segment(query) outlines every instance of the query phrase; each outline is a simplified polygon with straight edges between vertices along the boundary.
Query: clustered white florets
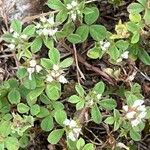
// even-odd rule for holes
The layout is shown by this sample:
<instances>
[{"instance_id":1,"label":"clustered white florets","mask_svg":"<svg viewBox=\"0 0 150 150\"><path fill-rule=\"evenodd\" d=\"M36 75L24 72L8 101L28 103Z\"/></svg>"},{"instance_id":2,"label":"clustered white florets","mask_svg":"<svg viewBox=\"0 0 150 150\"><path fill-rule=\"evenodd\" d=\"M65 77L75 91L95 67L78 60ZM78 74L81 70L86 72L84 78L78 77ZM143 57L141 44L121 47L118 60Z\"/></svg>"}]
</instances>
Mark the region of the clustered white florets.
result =
<instances>
[{"instance_id":1,"label":"clustered white florets","mask_svg":"<svg viewBox=\"0 0 150 150\"><path fill-rule=\"evenodd\" d=\"M29 68L27 68L27 72L29 73L29 80L32 80L32 74L35 72L39 73L42 69L42 68L39 64L38 66L36 60L31 60L29 63L30 67L29 65Z\"/></svg>"},{"instance_id":2,"label":"clustered white florets","mask_svg":"<svg viewBox=\"0 0 150 150\"><path fill-rule=\"evenodd\" d=\"M15 41L15 39L23 40L23 41L28 39L28 36L25 34L21 34L21 35L16 32L12 31L14 30L12 29L9 31L12 33L12 37L15 38L11 40L11 44L8 44L7 47L11 49L9 50L14 50L16 46Z\"/></svg>"},{"instance_id":3,"label":"clustered white florets","mask_svg":"<svg viewBox=\"0 0 150 150\"><path fill-rule=\"evenodd\" d=\"M37 34L47 36L54 36L58 30L57 26L56 28L55 26L54 17L52 16L47 19L46 17L41 17L40 20L41 22L40 23L36 23L36 24L37 32L36 30Z\"/></svg>"},{"instance_id":4,"label":"clustered white florets","mask_svg":"<svg viewBox=\"0 0 150 150\"><path fill-rule=\"evenodd\" d=\"M145 105L143 105L144 101L142 100L136 100L130 108L128 105L123 106L123 110L124 110L126 114L125 115L126 118L131 121L131 123L132 127L136 126L143 121L141 120L144 119L146 115L147 114Z\"/></svg>"},{"instance_id":5,"label":"clustered white florets","mask_svg":"<svg viewBox=\"0 0 150 150\"><path fill-rule=\"evenodd\" d=\"M71 3L67 4L66 8L69 10L69 15L70 13L71 18L73 21L76 20L78 14L81 14L80 10L78 9L78 5L77 1L72 1Z\"/></svg>"},{"instance_id":6,"label":"clustered white florets","mask_svg":"<svg viewBox=\"0 0 150 150\"><path fill-rule=\"evenodd\" d=\"M110 46L110 42L106 41L100 41L100 46L102 50L103 51L109 50L108 49Z\"/></svg>"},{"instance_id":7,"label":"clustered white florets","mask_svg":"<svg viewBox=\"0 0 150 150\"><path fill-rule=\"evenodd\" d=\"M86 105L88 107L92 107L90 106L94 105L94 97L88 96L85 98L87 102ZM102 96L102 94L96 94L98 93L94 91L93 93L95 94L96 99L100 100Z\"/></svg>"},{"instance_id":8,"label":"clustered white florets","mask_svg":"<svg viewBox=\"0 0 150 150\"><path fill-rule=\"evenodd\" d=\"M65 72L61 69L60 69L59 65L54 64L53 66L53 70L50 71L50 74L48 74L46 80L47 82L51 82L57 80L55 81L59 81L59 82L64 84L68 82L63 73Z\"/></svg>"},{"instance_id":9,"label":"clustered white florets","mask_svg":"<svg viewBox=\"0 0 150 150\"><path fill-rule=\"evenodd\" d=\"M69 128L69 131L67 135L68 139L73 140L71 141L76 141L78 138L81 131L81 126L80 128L76 121L71 119L72 120L67 119L62 123Z\"/></svg>"},{"instance_id":10,"label":"clustered white florets","mask_svg":"<svg viewBox=\"0 0 150 150\"><path fill-rule=\"evenodd\" d=\"M122 59L128 59L129 55L129 51L124 51L126 52L122 53L120 58L118 59L117 60L118 63L122 61Z\"/></svg>"}]
</instances>

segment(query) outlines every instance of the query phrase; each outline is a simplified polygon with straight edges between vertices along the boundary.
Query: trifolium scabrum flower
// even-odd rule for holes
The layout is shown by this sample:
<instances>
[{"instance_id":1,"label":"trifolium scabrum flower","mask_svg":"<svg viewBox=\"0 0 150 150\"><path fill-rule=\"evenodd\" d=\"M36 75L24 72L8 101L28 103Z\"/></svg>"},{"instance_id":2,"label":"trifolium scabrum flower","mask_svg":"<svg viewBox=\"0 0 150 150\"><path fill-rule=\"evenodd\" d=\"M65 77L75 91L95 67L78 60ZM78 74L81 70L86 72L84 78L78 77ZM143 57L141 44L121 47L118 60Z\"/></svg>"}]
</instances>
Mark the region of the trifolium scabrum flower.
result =
<instances>
[{"instance_id":1,"label":"trifolium scabrum flower","mask_svg":"<svg viewBox=\"0 0 150 150\"><path fill-rule=\"evenodd\" d=\"M54 16L49 16L49 18L47 18L43 16L43 17L40 18L40 22L38 23L36 23L36 27L37 29L36 33L41 36L42 35L46 36L50 36L51 37L55 35L58 30L58 27L57 29L56 24L54 20Z\"/></svg>"},{"instance_id":2,"label":"trifolium scabrum flower","mask_svg":"<svg viewBox=\"0 0 150 150\"><path fill-rule=\"evenodd\" d=\"M110 42L106 41L100 41L99 44L100 42L100 46L102 50L103 51L109 50L108 49L110 46Z\"/></svg>"},{"instance_id":3,"label":"trifolium scabrum flower","mask_svg":"<svg viewBox=\"0 0 150 150\"><path fill-rule=\"evenodd\" d=\"M34 60L30 60L29 64L29 68L27 68L27 72L29 73L29 80L32 80L32 74L35 72L39 73L42 69L42 68L39 64L38 66L36 60L32 59Z\"/></svg>"},{"instance_id":4,"label":"trifolium scabrum flower","mask_svg":"<svg viewBox=\"0 0 150 150\"><path fill-rule=\"evenodd\" d=\"M131 123L132 127L136 126L140 123L142 122L146 115L147 114L145 105L143 105L144 101L142 100L136 100L133 104L133 105L129 107L128 105L125 105L124 104L123 109L125 112L125 116Z\"/></svg>"},{"instance_id":5,"label":"trifolium scabrum flower","mask_svg":"<svg viewBox=\"0 0 150 150\"><path fill-rule=\"evenodd\" d=\"M67 128L68 130L66 131L69 131L67 134L68 139L72 140L73 141L79 140L78 139L79 135L81 132L81 128L77 122L74 120L72 119L68 120L70 119L66 119L63 123Z\"/></svg>"},{"instance_id":6,"label":"trifolium scabrum flower","mask_svg":"<svg viewBox=\"0 0 150 150\"><path fill-rule=\"evenodd\" d=\"M64 84L67 83L68 83L68 82L64 75L64 71L58 66L60 65L54 64L52 68L53 68L49 73L46 78L47 83L48 82L50 82L54 81L54 80Z\"/></svg>"}]
</instances>

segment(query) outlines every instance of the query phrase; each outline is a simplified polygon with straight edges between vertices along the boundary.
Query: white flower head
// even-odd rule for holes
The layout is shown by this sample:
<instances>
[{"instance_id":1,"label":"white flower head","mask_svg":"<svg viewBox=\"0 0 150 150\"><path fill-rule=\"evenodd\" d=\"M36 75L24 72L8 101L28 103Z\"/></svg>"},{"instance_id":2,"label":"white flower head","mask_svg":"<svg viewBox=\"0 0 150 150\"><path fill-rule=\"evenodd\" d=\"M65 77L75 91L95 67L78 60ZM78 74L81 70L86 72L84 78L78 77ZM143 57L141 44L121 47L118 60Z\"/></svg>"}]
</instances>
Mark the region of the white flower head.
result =
<instances>
[{"instance_id":1,"label":"white flower head","mask_svg":"<svg viewBox=\"0 0 150 150\"><path fill-rule=\"evenodd\" d=\"M77 127L79 128L73 128L73 132L79 135L80 131L81 133L81 128Z\"/></svg>"},{"instance_id":2,"label":"white flower head","mask_svg":"<svg viewBox=\"0 0 150 150\"><path fill-rule=\"evenodd\" d=\"M132 120L131 123L132 127L134 127L138 125L141 121L142 120L136 119Z\"/></svg>"},{"instance_id":3,"label":"white flower head","mask_svg":"<svg viewBox=\"0 0 150 150\"><path fill-rule=\"evenodd\" d=\"M22 39L27 39L29 37L25 34L24 34L22 35L21 36Z\"/></svg>"},{"instance_id":4,"label":"white flower head","mask_svg":"<svg viewBox=\"0 0 150 150\"><path fill-rule=\"evenodd\" d=\"M35 69L33 68L27 68L27 72L29 73L29 80L32 80L32 73L34 73Z\"/></svg>"},{"instance_id":5,"label":"white flower head","mask_svg":"<svg viewBox=\"0 0 150 150\"><path fill-rule=\"evenodd\" d=\"M46 81L48 82L52 82L54 80L52 76L51 75L47 75Z\"/></svg>"},{"instance_id":6,"label":"white flower head","mask_svg":"<svg viewBox=\"0 0 150 150\"><path fill-rule=\"evenodd\" d=\"M130 111L132 112L128 112L126 115L126 118L129 119L135 118L134 117L136 113L135 111Z\"/></svg>"},{"instance_id":7,"label":"white flower head","mask_svg":"<svg viewBox=\"0 0 150 150\"><path fill-rule=\"evenodd\" d=\"M118 63L122 62L122 58L118 58L116 62Z\"/></svg>"},{"instance_id":8,"label":"white flower head","mask_svg":"<svg viewBox=\"0 0 150 150\"><path fill-rule=\"evenodd\" d=\"M35 26L38 30L41 26L41 24L40 23L36 23L36 26Z\"/></svg>"},{"instance_id":9,"label":"white flower head","mask_svg":"<svg viewBox=\"0 0 150 150\"><path fill-rule=\"evenodd\" d=\"M79 4L75 1L72 1L71 4L74 8L75 7Z\"/></svg>"},{"instance_id":10,"label":"white flower head","mask_svg":"<svg viewBox=\"0 0 150 150\"><path fill-rule=\"evenodd\" d=\"M14 50L16 46L14 45L16 44L8 44L10 45L6 45L11 49L9 50Z\"/></svg>"},{"instance_id":11,"label":"white flower head","mask_svg":"<svg viewBox=\"0 0 150 150\"><path fill-rule=\"evenodd\" d=\"M142 112L138 115L139 120L140 119L146 118L145 117L147 113L147 112L144 111Z\"/></svg>"},{"instance_id":12,"label":"white flower head","mask_svg":"<svg viewBox=\"0 0 150 150\"><path fill-rule=\"evenodd\" d=\"M128 59L129 51L125 51L122 55L121 53L121 57L125 59Z\"/></svg>"},{"instance_id":13,"label":"white flower head","mask_svg":"<svg viewBox=\"0 0 150 150\"><path fill-rule=\"evenodd\" d=\"M73 8L71 4L67 4L67 7L65 7L69 10L71 10Z\"/></svg>"},{"instance_id":14,"label":"white flower head","mask_svg":"<svg viewBox=\"0 0 150 150\"><path fill-rule=\"evenodd\" d=\"M58 28L54 28L56 29L49 29L47 30L48 32L49 37L50 36L54 36L58 30Z\"/></svg>"},{"instance_id":15,"label":"white flower head","mask_svg":"<svg viewBox=\"0 0 150 150\"><path fill-rule=\"evenodd\" d=\"M35 68L37 73L39 73L42 69L43 68L39 65L35 65L37 66Z\"/></svg>"},{"instance_id":16,"label":"white flower head","mask_svg":"<svg viewBox=\"0 0 150 150\"><path fill-rule=\"evenodd\" d=\"M45 28L43 29L42 30L42 34L46 36L49 34L49 30Z\"/></svg>"},{"instance_id":17,"label":"white flower head","mask_svg":"<svg viewBox=\"0 0 150 150\"><path fill-rule=\"evenodd\" d=\"M59 65L54 64L53 66L53 70L58 71L59 69Z\"/></svg>"},{"instance_id":18,"label":"white flower head","mask_svg":"<svg viewBox=\"0 0 150 150\"><path fill-rule=\"evenodd\" d=\"M71 120L69 126L70 128L74 128L77 127L77 122L73 120Z\"/></svg>"},{"instance_id":19,"label":"white flower head","mask_svg":"<svg viewBox=\"0 0 150 150\"><path fill-rule=\"evenodd\" d=\"M75 21L77 16L76 13L72 13L71 15L71 19L74 21Z\"/></svg>"},{"instance_id":20,"label":"white flower head","mask_svg":"<svg viewBox=\"0 0 150 150\"><path fill-rule=\"evenodd\" d=\"M73 132L69 132L68 136L67 136L70 140L75 141L77 140Z\"/></svg>"},{"instance_id":21,"label":"white flower head","mask_svg":"<svg viewBox=\"0 0 150 150\"><path fill-rule=\"evenodd\" d=\"M143 111L142 112L146 111L146 109L145 105L141 105L137 107L138 112L139 111Z\"/></svg>"},{"instance_id":22,"label":"white flower head","mask_svg":"<svg viewBox=\"0 0 150 150\"><path fill-rule=\"evenodd\" d=\"M127 105L124 105L123 108L123 110L127 112L129 108Z\"/></svg>"},{"instance_id":23,"label":"white flower head","mask_svg":"<svg viewBox=\"0 0 150 150\"><path fill-rule=\"evenodd\" d=\"M44 23L47 21L47 18L43 16L43 17L40 18L40 21Z\"/></svg>"},{"instance_id":24,"label":"white flower head","mask_svg":"<svg viewBox=\"0 0 150 150\"><path fill-rule=\"evenodd\" d=\"M99 42L102 50L103 51L109 50L108 49L110 45L110 42L108 41L101 41Z\"/></svg>"},{"instance_id":25,"label":"white flower head","mask_svg":"<svg viewBox=\"0 0 150 150\"><path fill-rule=\"evenodd\" d=\"M143 105L144 101L142 100L137 100L135 101L134 101L133 105L129 107L127 105L123 106L123 110L124 109L126 113L125 117L129 120L131 121L131 123L132 127L136 126L140 123L141 123L144 118L145 118L146 114L147 114L145 105Z\"/></svg>"},{"instance_id":26,"label":"white flower head","mask_svg":"<svg viewBox=\"0 0 150 150\"><path fill-rule=\"evenodd\" d=\"M65 119L65 121L63 123L64 125L69 126L70 122L70 120L69 119Z\"/></svg>"},{"instance_id":27,"label":"white flower head","mask_svg":"<svg viewBox=\"0 0 150 150\"><path fill-rule=\"evenodd\" d=\"M35 67L37 63L36 64L36 60L30 60L29 65L30 63L30 67Z\"/></svg>"},{"instance_id":28,"label":"white flower head","mask_svg":"<svg viewBox=\"0 0 150 150\"><path fill-rule=\"evenodd\" d=\"M144 102L143 100L136 100L133 105L134 109L135 108L142 105Z\"/></svg>"},{"instance_id":29,"label":"white flower head","mask_svg":"<svg viewBox=\"0 0 150 150\"><path fill-rule=\"evenodd\" d=\"M54 25L55 24L54 19L54 17L49 17L47 20L50 25Z\"/></svg>"},{"instance_id":30,"label":"white flower head","mask_svg":"<svg viewBox=\"0 0 150 150\"><path fill-rule=\"evenodd\" d=\"M18 38L19 36L20 35L16 32L14 32L13 35L14 38Z\"/></svg>"},{"instance_id":31,"label":"white flower head","mask_svg":"<svg viewBox=\"0 0 150 150\"><path fill-rule=\"evenodd\" d=\"M64 76L65 75L60 75L58 78L58 80L59 82L64 84L69 82L67 80Z\"/></svg>"},{"instance_id":32,"label":"white flower head","mask_svg":"<svg viewBox=\"0 0 150 150\"><path fill-rule=\"evenodd\" d=\"M124 143L119 142L119 144L118 142L116 146L122 148L127 149L125 150L130 150L129 146L128 148Z\"/></svg>"},{"instance_id":33,"label":"white flower head","mask_svg":"<svg viewBox=\"0 0 150 150\"><path fill-rule=\"evenodd\" d=\"M97 94L97 97L96 95L97 99L101 99L102 95L103 94Z\"/></svg>"}]
</instances>

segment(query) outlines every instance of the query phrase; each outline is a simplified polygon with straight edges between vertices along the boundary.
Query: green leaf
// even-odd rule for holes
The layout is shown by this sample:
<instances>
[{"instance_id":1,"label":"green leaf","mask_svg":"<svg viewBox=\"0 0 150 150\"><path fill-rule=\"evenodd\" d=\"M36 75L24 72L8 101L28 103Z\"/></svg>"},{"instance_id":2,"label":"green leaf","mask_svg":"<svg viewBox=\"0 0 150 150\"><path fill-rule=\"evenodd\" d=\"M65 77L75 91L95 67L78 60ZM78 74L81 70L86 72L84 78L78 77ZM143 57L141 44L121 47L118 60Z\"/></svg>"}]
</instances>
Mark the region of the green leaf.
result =
<instances>
[{"instance_id":1,"label":"green leaf","mask_svg":"<svg viewBox=\"0 0 150 150\"><path fill-rule=\"evenodd\" d=\"M20 93L17 89L13 89L9 92L8 97L8 98L11 104L18 104L20 101L21 97Z\"/></svg>"},{"instance_id":2,"label":"green leaf","mask_svg":"<svg viewBox=\"0 0 150 150\"><path fill-rule=\"evenodd\" d=\"M106 38L107 31L105 27L101 25L91 25L90 28L90 34L94 40L99 41L100 41Z\"/></svg>"},{"instance_id":3,"label":"green leaf","mask_svg":"<svg viewBox=\"0 0 150 150\"><path fill-rule=\"evenodd\" d=\"M30 37L34 35L36 27L35 29L35 25L28 25L23 31L22 33L29 36Z\"/></svg>"},{"instance_id":4,"label":"green leaf","mask_svg":"<svg viewBox=\"0 0 150 150\"><path fill-rule=\"evenodd\" d=\"M135 22L140 22L141 20L141 15L139 14L131 14L133 13L129 14L129 17L131 21L137 23Z\"/></svg>"},{"instance_id":5,"label":"green leaf","mask_svg":"<svg viewBox=\"0 0 150 150\"><path fill-rule=\"evenodd\" d=\"M133 33L138 32L140 29L137 25L136 23L132 22L128 22L127 25L128 30Z\"/></svg>"},{"instance_id":6,"label":"green leaf","mask_svg":"<svg viewBox=\"0 0 150 150\"><path fill-rule=\"evenodd\" d=\"M91 116L94 122L98 124L100 124L102 120L102 115L97 105L94 105L91 109Z\"/></svg>"},{"instance_id":7,"label":"green leaf","mask_svg":"<svg viewBox=\"0 0 150 150\"><path fill-rule=\"evenodd\" d=\"M55 86L47 85L46 89L46 93L48 97L52 100L54 100L54 101L59 99L60 95L60 93L57 87Z\"/></svg>"},{"instance_id":8,"label":"green leaf","mask_svg":"<svg viewBox=\"0 0 150 150\"><path fill-rule=\"evenodd\" d=\"M66 68L72 65L74 60L72 57L71 57L64 59L60 64L61 69L62 68Z\"/></svg>"},{"instance_id":9,"label":"green leaf","mask_svg":"<svg viewBox=\"0 0 150 150\"><path fill-rule=\"evenodd\" d=\"M83 100L81 101L79 101L76 105L76 110L80 110L85 107L85 101Z\"/></svg>"},{"instance_id":10,"label":"green leaf","mask_svg":"<svg viewBox=\"0 0 150 150\"><path fill-rule=\"evenodd\" d=\"M140 49L138 55L139 58L144 64L149 65L150 65L150 55L147 53L148 52L143 49Z\"/></svg>"},{"instance_id":11,"label":"green leaf","mask_svg":"<svg viewBox=\"0 0 150 150\"><path fill-rule=\"evenodd\" d=\"M136 0L143 5L145 8L147 4L147 0Z\"/></svg>"},{"instance_id":12,"label":"green leaf","mask_svg":"<svg viewBox=\"0 0 150 150\"><path fill-rule=\"evenodd\" d=\"M26 148L28 146L29 142L29 138L25 135L23 135L19 140L20 147L22 148Z\"/></svg>"},{"instance_id":13,"label":"green leaf","mask_svg":"<svg viewBox=\"0 0 150 150\"><path fill-rule=\"evenodd\" d=\"M82 86L83 85L77 84L76 84L75 88L80 97L84 97L85 92Z\"/></svg>"},{"instance_id":14,"label":"green leaf","mask_svg":"<svg viewBox=\"0 0 150 150\"><path fill-rule=\"evenodd\" d=\"M76 145L77 149L80 150L84 147L85 143L84 139L82 138L81 138L77 141Z\"/></svg>"},{"instance_id":15,"label":"green leaf","mask_svg":"<svg viewBox=\"0 0 150 150\"><path fill-rule=\"evenodd\" d=\"M63 110L64 108L64 107L63 103L59 102L60 101L56 101L52 103L54 109L57 110Z\"/></svg>"},{"instance_id":16,"label":"green leaf","mask_svg":"<svg viewBox=\"0 0 150 150\"><path fill-rule=\"evenodd\" d=\"M81 38L81 42L83 42L88 38L89 32L89 26L85 25L81 25L83 26L78 27L76 31L76 35L77 33Z\"/></svg>"},{"instance_id":17,"label":"green leaf","mask_svg":"<svg viewBox=\"0 0 150 150\"><path fill-rule=\"evenodd\" d=\"M129 13L130 13L136 14L141 12L145 9L144 8L141 4L137 3L131 3L128 7L127 9Z\"/></svg>"},{"instance_id":18,"label":"green leaf","mask_svg":"<svg viewBox=\"0 0 150 150\"><path fill-rule=\"evenodd\" d=\"M107 118L103 121L107 124L112 125L114 122L114 117L111 116Z\"/></svg>"},{"instance_id":19,"label":"green leaf","mask_svg":"<svg viewBox=\"0 0 150 150\"><path fill-rule=\"evenodd\" d=\"M134 44L138 42L140 38L140 34L137 32L135 32L132 37L131 39L131 43Z\"/></svg>"},{"instance_id":20,"label":"green leaf","mask_svg":"<svg viewBox=\"0 0 150 150\"><path fill-rule=\"evenodd\" d=\"M141 136L139 132L138 134L138 132L133 130L132 128L130 131L130 137L135 141L140 141L141 140Z\"/></svg>"},{"instance_id":21,"label":"green leaf","mask_svg":"<svg viewBox=\"0 0 150 150\"><path fill-rule=\"evenodd\" d=\"M38 88L37 88L33 90L30 92L29 91L28 97L30 101L31 99L31 101L35 99L41 95L44 90L44 87L40 87Z\"/></svg>"},{"instance_id":22,"label":"green leaf","mask_svg":"<svg viewBox=\"0 0 150 150\"><path fill-rule=\"evenodd\" d=\"M91 7L90 10L91 8L90 12L92 13L85 14L85 18L84 19L86 24L90 25L94 23L94 21L95 23L99 16L99 11L97 7Z\"/></svg>"},{"instance_id":23,"label":"green leaf","mask_svg":"<svg viewBox=\"0 0 150 150\"><path fill-rule=\"evenodd\" d=\"M115 45L120 49L123 51L127 50L129 46L129 43L128 42L123 40L120 40L115 43Z\"/></svg>"},{"instance_id":24,"label":"green leaf","mask_svg":"<svg viewBox=\"0 0 150 150\"><path fill-rule=\"evenodd\" d=\"M61 12L60 10L56 16L56 22L62 23L66 20L68 16L68 12L65 10L61 10Z\"/></svg>"},{"instance_id":25,"label":"green leaf","mask_svg":"<svg viewBox=\"0 0 150 150\"><path fill-rule=\"evenodd\" d=\"M83 100L78 96L76 95L72 95L69 99L68 101L71 103L77 103Z\"/></svg>"},{"instance_id":26,"label":"green leaf","mask_svg":"<svg viewBox=\"0 0 150 150\"><path fill-rule=\"evenodd\" d=\"M113 110L117 105L115 100L113 99L104 99L105 100L101 100L99 103L102 107L108 110Z\"/></svg>"},{"instance_id":27,"label":"green leaf","mask_svg":"<svg viewBox=\"0 0 150 150\"><path fill-rule=\"evenodd\" d=\"M17 106L17 109L19 113L27 113L29 111L29 107L23 103L19 103Z\"/></svg>"},{"instance_id":28,"label":"green leaf","mask_svg":"<svg viewBox=\"0 0 150 150\"><path fill-rule=\"evenodd\" d=\"M22 25L21 21L17 20L13 20L11 24L11 25L10 29L11 27L15 32L20 33L21 33L22 29Z\"/></svg>"},{"instance_id":29,"label":"green leaf","mask_svg":"<svg viewBox=\"0 0 150 150\"><path fill-rule=\"evenodd\" d=\"M43 37L43 41L45 45L48 49L53 49L54 47L54 42L52 38L45 37L44 39Z\"/></svg>"},{"instance_id":30,"label":"green leaf","mask_svg":"<svg viewBox=\"0 0 150 150\"><path fill-rule=\"evenodd\" d=\"M49 134L48 138L48 142L52 144L57 144L63 135L64 131L63 129L57 129L55 130L54 130Z\"/></svg>"},{"instance_id":31,"label":"green leaf","mask_svg":"<svg viewBox=\"0 0 150 150\"><path fill-rule=\"evenodd\" d=\"M48 70L52 69L53 65L52 61L49 59L45 58L41 58L41 65Z\"/></svg>"},{"instance_id":32,"label":"green leaf","mask_svg":"<svg viewBox=\"0 0 150 150\"><path fill-rule=\"evenodd\" d=\"M49 57L53 64L59 64L60 60L60 52L55 48L52 49L48 51L50 52L48 53Z\"/></svg>"},{"instance_id":33,"label":"green leaf","mask_svg":"<svg viewBox=\"0 0 150 150\"><path fill-rule=\"evenodd\" d=\"M11 122L9 121L4 121L2 122L1 120L0 125L0 135L4 137L7 137L11 132Z\"/></svg>"},{"instance_id":34,"label":"green leaf","mask_svg":"<svg viewBox=\"0 0 150 150\"><path fill-rule=\"evenodd\" d=\"M1 36L3 40L9 43L10 43L11 40L14 39L13 35L9 33L6 33Z\"/></svg>"},{"instance_id":35,"label":"green leaf","mask_svg":"<svg viewBox=\"0 0 150 150\"><path fill-rule=\"evenodd\" d=\"M82 150L95 150L94 145L90 143L86 144Z\"/></svg>"},{"instance_id":36,"label":"green leaf","mask_svg":"<svg viewBox=\"0 0 150 150\"><path fill-rule=\"evenodd\" d=\"M148 24L149 26L150 22L150 8L147 8L145 11L144 17L143 17L147 25Z\"/></svg>"},{"instance_id":37,"label":"green leaf","mask_svg":"<svg viewBox=\"0 0 150 150\"><path fill-rule=\"evenodd\" d=\"M71 35L67 36L67 40L73 44L76 44L81 42L81 38L80 35L76 34L69 34Z\"/></svg>"},{"instance_id":38,"label":"green leaf","mask_svg":"<svg viewBox=\"0 0 150 150\"><path fill-rule=\"evenodd\" d=\"M27 77L27 70L24 68L20 68L18 69L16 74L19 79L23 79L26 75Z\"/></svg>"},{"instance_id":39,"label":"green leaf","mask_svg":"<svg viewBox=\"0 0 150 150\"><path fill-rule=\"evenodd\" d=\"M93 49L88 50L87 55L89 58L96 59L100 57L100 48L96 47L91 48Z\"/></svg>"},{"instance_id":40,"label":"green leaf","mask_svg":"<svg viewBox=\"0 0 150 150\"><path fill-rule=\"evenodd\" d=\"M54 116L55 119L57 123L63 126L63 123L66 118L67 120L67 115L65 111L63 110L56 110Z\"/></svg>"},{"instance_id":41,"label":"green leaf","mask_svg":"<svg viewBox=\"0 0 150 150\"><path fill-rule=\"evenodd\" d=\"M1 142L0 145L0 150L5 150L5 147L4 142Z\"/></svg>"},{"instance_id":42,"label":"green leaf","mask_svg":"<svg viewBox=\"0 0 150 150\"><path fill-rule=\"evenodd\" d=\"M37 104L33 105L32 105L30 109L30 113L34 116L38 114L40 111L40 106Z\"/></svg>"},{"instance_id":43,"label":"green leaf","mask_svg":"<svg viewBox=\"0 0 150 150\"><path fill-rule=\"evenodd\" d=\"M101 81L99 82L94 86L93 90L98 94L103 94L103 93L105 89L105 84Z\"/></svg>"},{"instance_id":44,"label":"green leaf","mask_svg":"<svg viewBox=\"0 0 150 150\"><path fill-rule=\"evenodd\" d=\"M30 89L35 89L36 87L36 81L34 76L32 76L32 80L29 80L28 78L23 81L23 84L26 88L32 90Z\"/></svg>"},{"instance_id":45,"label":"green leaf","mask_svg":"<svg viewBox=\"0 0 150 150\"><path fill-rule=\"evenodd\" d=\"M111 59L116 60L118 59L120 55L120 50L119 52L118 48L114 45L110 47L109 50L109 54L111 58Z\"/></svg>"},{"instance_id":46,"label":"green leaf","mask_svg":"<svg viewBox=\"0 0 150 150\"><path fill-rule=\"evenodd\" d=\"M41 125L42 130L47 131L51 131L53 129L54 125L52 116L48 116L42 120Z\"/></svg>"},{"instance_id":47,"label":"green leaf","mask_svg":"<svg viewBox=\"0 0 150 150\"><path fill-rule=\"evenodd\" d=\"M9 150L18 150L20 146L19 147L19 142L17 138L15 137L7 137L5 143L6 148Z\"/></svg>"},{"instance_id":48,"label":"green leaf","mask_svg":"<svg viewBox=\"0 0 150 150\"><path fill-rule=\"evenodd\" d=\"M40 37L36 37L38 38L35 38L31 45L31 51L34 53L38 52L42 47L42 39Z\"/></svg>"},{"instance_id":49,"label":"green leaf","mask_svg":"<svg viewBox=\"0 0 150 150\"><path fill-rule=\"evenodd\" d=\"M48 109L44 107L40 107L40 111L37 115L38 118L42 118L47 117L50 113Z\"/></svg>"},{"instance_id":50,"label":"green leaf","mask_svg":"<svg viewBox=\"0 0 150 150\"><path fill-rule=\"evenodd\" d=\"M59 0L48 0L47 5L52 9L57 10L61 10L65 9L65 7L63 3Z\"/></svg>"}]
</instances>

